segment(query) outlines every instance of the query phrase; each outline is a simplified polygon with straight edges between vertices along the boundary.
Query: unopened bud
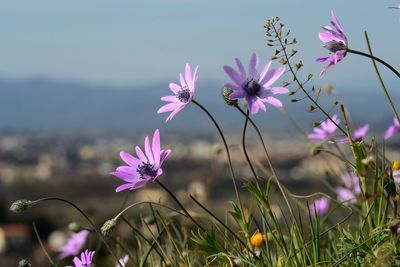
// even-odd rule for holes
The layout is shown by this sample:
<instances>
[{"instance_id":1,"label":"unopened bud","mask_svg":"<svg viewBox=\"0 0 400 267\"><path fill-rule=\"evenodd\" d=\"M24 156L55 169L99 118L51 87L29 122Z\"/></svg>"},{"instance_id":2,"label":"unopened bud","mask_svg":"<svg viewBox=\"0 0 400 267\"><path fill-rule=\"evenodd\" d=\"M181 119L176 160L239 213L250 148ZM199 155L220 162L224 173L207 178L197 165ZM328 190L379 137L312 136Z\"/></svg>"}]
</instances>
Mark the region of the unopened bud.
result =
<instances>
[{"instance_id":1,"label":"unopened bud","mask_svg":"<svg viewBox=\"0 0 400 267\"><path fill-rule=\"evenodd\" d=\"M14 212L15 213L20 213L25 211L31 207L33 203L33 202L29 200L24 200L18 200L13 203L10 207L10 211Z\"/></svg>"},{"instance_id":2,"label":"unopened bud","mask_svg":"<svg viewBox=\"0 0 400 267\"><path fill-rule=\"evenodd\" d=\"M18 264L18 267L27 267L31 266L31 264L28 258L27 258L20 260Z\"/></svg>"},{"instance_id":3,"label":"unopened bud","mask_svg":"<svg viewBox=\"0 0 400 267\"><path fill-rule=\"evenodd\" d=\"M103 225L100 230L101 230L101 233L105 236L109 235L112 232L116 225L117 221L114 217L113 219L107 220Z\"/></svg>"},{"instance_id":4,"label":"unopened bud","mask_svg":"<svg viewBox=\"0 0 400 267\"><path fill-rule=\"evenodd\" d=\"M75 222L71 222L68 226L69 231L74 232L72 233L76 233L82 230L83 229L81 225L79 223Z\"/></svg>"},{"instance_id":5,"label":"unopened bud","mask_svg":"<svg viewBox=\"0 0 400 267\"><path fill-rule=\"evenodd\" d=\"M237 102L238 102L237 100L233 100L229 97L233 91L231 89L224 87L222 90L222 94L223 98L227 105L232 106L237 106Z\"/></svg>"}]
</instances>

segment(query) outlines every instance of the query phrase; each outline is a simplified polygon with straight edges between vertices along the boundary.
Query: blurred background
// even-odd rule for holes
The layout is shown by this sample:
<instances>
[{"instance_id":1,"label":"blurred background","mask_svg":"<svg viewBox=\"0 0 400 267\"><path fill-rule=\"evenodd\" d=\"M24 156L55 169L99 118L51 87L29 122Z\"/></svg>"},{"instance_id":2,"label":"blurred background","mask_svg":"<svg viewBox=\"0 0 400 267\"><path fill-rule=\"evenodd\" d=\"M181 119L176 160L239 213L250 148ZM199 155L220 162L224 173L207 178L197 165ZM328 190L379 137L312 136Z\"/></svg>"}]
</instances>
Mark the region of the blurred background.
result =
<instances>
[{"instance_id":1,"label":"blurred background","mask_svg":"<svg viewBox=\"0 0 400 267\"><path fill-rule=\"evenodd\" d=\"M321 103L330 111L335 100L346 105L350 111L352 128L370 122L371 128L369 138L375 135L379 142L393 118L369 59L350 55L320 79L318 74L323 65L315 62L315 58L328 54L317 37L321 27L330 24L330 11L334 10L348 36L350 48L367 52L363 30L368 30L375 54L397 68L400 62L399 43L400 12L386 7L399 5L397 1L335 1L328 4L323 1L227 1L151 0L121 1L61 1L37 0L33 1L0 1L0 260L1 266L15 266L19 259L29 257L43 266L44 257L32 232L31 221L35 219L40 234L54 256L65 241L68 223L82 220L71 208L58 203L46 203L23 214L13 215L7 210L14 199L36 199L47 196L58 196L74 201L94 217L98 225L115 214L128 194L130 202L148 199L156 200L168 198L158 187L151 185L141 190L116 194L117 179L108 174L122 163L119 159L119 150L131 151L134 145L142 145L144 138L158 128L161 132L162 146L171 148L173 152L165 167L163 180L189 207L188 193L194 194L205 203L213 203L216 212L222 212L233 195L224 152L218 135L206 115L194 105L190 105L169 123L165 123L166 114L159 115L155 113L162 104L159 97L169 94L168 84L177 80L186 63L199 66L199 80L195 98L213 113L227 135L232 150L238 178L251 177L240 146L241 131L243 126L242 116L224 104L219 90L229 79L222 69L223 65L233 65L236 56L247 64L252 51L259 54L261 64L268 62L275 49L266 46L264 27L265 20L278 15L297 40L298 59L303 60L305 66L301 75L315 74L311 84L323 88ZM291 104L292 97L282 96L284 111L268 106L267 113L259 112L254 118L262 130L273 160L284 183L297 193L307 193L322 189L325 179L333 179L344 170L333 158L312 157L304 135L293 126L292 119L306 132L311 132L313 123L323 119L322 113L307 113L308 99ZM379 67L395 104L400 102L399 81L384 68ZM248 142L251 155L261 168L266 164L255 133L250 128ZM396 137L389 145L389 152L396 157ZM287 74L280 82L291 79ZM334 106L331 113L340 113Z\"/></svg>"}]
</instances>

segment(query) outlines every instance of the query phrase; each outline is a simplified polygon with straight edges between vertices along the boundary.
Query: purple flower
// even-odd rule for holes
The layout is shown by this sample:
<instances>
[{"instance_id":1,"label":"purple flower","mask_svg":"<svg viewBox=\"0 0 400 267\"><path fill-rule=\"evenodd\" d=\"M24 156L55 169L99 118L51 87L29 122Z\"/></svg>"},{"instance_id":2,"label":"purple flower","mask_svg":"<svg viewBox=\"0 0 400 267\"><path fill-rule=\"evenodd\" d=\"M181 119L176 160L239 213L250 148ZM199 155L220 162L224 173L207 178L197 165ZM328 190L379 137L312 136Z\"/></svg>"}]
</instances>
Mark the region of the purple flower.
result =
<instances>
[{"instance_id":1,"label":"purple flower","mask_svg":"<svg viewBox=\"0 0 400 267\"><path fill-rule=\"evenodd\" d=\"M75 257L73 261L75 266L65 266L68 267L91 267L93 257L95 253L94 251L90 251L86 250L86 251L81 253L81 258Z\"/></svg>"},{"instance_id":2,"label":"purple flower","mask_svg":"<svg viewBox=\"0 0 400 267\"><path fill-rule=\"evenodd\" d=\"M119 259L120 264L117 263L115 266L116 267L125 267L129 259L128 255L125 255L123 258Z\"/></svg>"},{"instance_id":3,"label":"purple flower","mask_svg":"<svg viewBox=\"0 0 400 267\"><path fill-rule=\"evenodd\" d=\"M167 118L166 121L167 122L173 118L176 114L184 108L191 102L196 88L196 84L198 77L198 66L196 66L193 75L192 74L190 65L186 63L185 72L185 78L180 72L180 85L174 83L170 83L169 86L170 90L175 94L162 97L161 100L168 103L161 107L157 112L158 114L172 111Z\"/></svg>"},{"instance_id":4,"label":"purple flower","mask_svg":"<svg viewBox=\"0 0 400 267\"><path fill-rule=\"evenodd\" d=\"M384 137L385 140L387 140L391 138L395 135L399 133L400 133L400 124L396 117L393 120L393 124L389 126L389 127L386 131Z\"/></svg>"},{"instance_id":5,"label":"purple flower","mask_svg":"<svg viewBox=\"0 0 400 267\"><path fill-rule=\"evenodd\" d=\"M268 103L277 107L281 107L283 103L272 95L281 94L287 94L289 90L283 87L273 87L273 84L282 76L285 71L285 67L280 67L276 69L270 69L271 61L264 66L260 73L257 70L259 59L256 53L252 53L247 74L242 63L239 59L235 59L239 72L239 73L229 66L224 66L225 72L229 75L233 82L223 85L233 91L228 97L232 100L236 100L242 98L246 99L249 111L253 114L257 113L259 109L266 111L266 108L264 102Z\"/></svg>"},{"instance_id":6,"label":"purple flower","mask_svg":"<svg viewBox=\"0 0 400 267\"><path fill-rule=\"evenodd\" d=\"M337 199L341 202L349 202L353 204L357 203L356 202L356 195L350 189L342 187L337 187L336 190L337 195Z\"/></svg>"},{"instance_id":7,"label":"purple flower","mask_svg":"<svg viewBox=\"0 0 400 267\"><path fill-rule=\"evenodd\" d=\"M74 234L70 237L65 245L60 249L60 254L58 258L63 259L69 256L75 256L79 254L84 245L89 234L89 230L83 230L79 232Z\"/></svg>"},{"instance_id":8,"label":"purple flower","mask_svg":"<svg viewBox=\"0 0 400 267\"><path fill-rule=\"evenodd\" d=\"M362 140L367 134L369 130L369 124L365 124L365 125L357 129L353 132L352 137L354 142L358 142ZM348 138L347 137L342 139L338 142L345 144L349 144L350 143Z\"/></svg>"},{"instance_id":9,"label":"purple flower","mask_svg":"<svg viewBox=\"0 0 400 267\"><path fill-rule=\"evenodd\" d=\"M327 57L321 57L316 59L316 61L321 62L329 62L324 67L320 73L320 76L324 76L328 68L336 64L342 60L346 56L347 52L348 46L347 38L344 32L333 11L331 11L332 20L331 23L335 29L329 26L325 26L319 34L319 38L324 44L322 45L334 54Z\"/></svg>"},{"instance_id":10,"label":"purple flower","mask_svg":"<svg viewBox=\"0 0 400 267\"><path fill-rule=\"evenodd\" d=\"M346 187L337 187L336 190L338 200L342 202L349 202L353 204L357 201L356 197L361 194L361 190L359 182L359 179L354 172L347 172L342 175L342 179L345 186Z\"/></svg>"},{"instance_id":11,"label":"purple flower","mask_svg":"<svg viewBox=\"0 0 400 267\"><path fill-rule=\"evenodd\" d=\"M120 158L129 166L119 166L116 171L111 173L113 175L127 183L116 188L116 193L128 189L133 190L142 187L148 182L154 180L163 173L161 166L170 153L170 149L165 150L160 150L160 136L158 128L154 133L151 147L148 135L145 139L145 154L138 145L135 147L137 158L128 153L123 151L120 152Z\"/></svg>"},{"instance_id":12,"label":"purple flower","mask_svg":"<svg viewBox=\"0 0 400 267\"><path fill-rule=\"evenodd\" d=\"M315 200L309 207L310 213L311 211L314 215L315 213L321 216L325 214L326 214L329 209L329 205L330 201L329 198L325 197L321 197L321 198Z\"/></svg>"},{"instance_id":13,"label":"purple flower","mask_svg":"<svg viewBox=\"0 0 400 267\"><path fill-rule=\"evenodd\" d=\"M313 142L323 142L331 139L337 129L337 126L329 119L326 120L321 122L319 127L314 127L313 132L308 135L309 140ZM337 124L341 123L339 118L338 118L336 114L332 116L332 120Z\"/></svg>"}]
</instances>

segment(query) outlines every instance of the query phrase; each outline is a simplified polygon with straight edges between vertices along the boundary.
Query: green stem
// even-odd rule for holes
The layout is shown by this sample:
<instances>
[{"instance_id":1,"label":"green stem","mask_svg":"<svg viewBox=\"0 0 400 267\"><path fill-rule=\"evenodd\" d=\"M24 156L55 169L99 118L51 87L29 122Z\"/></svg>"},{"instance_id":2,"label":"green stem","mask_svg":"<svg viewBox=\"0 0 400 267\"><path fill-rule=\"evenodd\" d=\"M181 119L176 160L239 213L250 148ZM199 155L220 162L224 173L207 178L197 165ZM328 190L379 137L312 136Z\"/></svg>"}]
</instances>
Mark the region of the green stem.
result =
<instances>
[{"instance_id":1,"label":"green stem","mask_svg":"<svg viewBox=\"0 0 400 267\"><path fill-rule=\"evenodd\" d=\"M374 58L372 58L372 62L376 73L380 82L385 95L394 114L397 120L400 122L400 119L396 109L388 92L383 80L381 76ZM367 31L364 32L370 56L373 56L373 54Z\"/></svg>"},{"instance_id":2,"label":"green stem","mask_svg":"<svg viewBox=\"0 0 400 267\"><path fill-rule=\"evenodd\" d=\"M171 191L163 184L158 180L155 181L169 194L183 211L189 219L191 219L193 223L197 226L202 230L204 231L204 229L189 213L181 203Z\"/></svg>"},{"instance_id":3,"label":"green stem","mask_svg":"<svg viewBox=\"0 0 400 267\"><path fill-rule=\"evenodd\" d=\"M209 111L199 103L193 99L192 98L192 102L205 112L209 117L212 121L217 129L223 142L226 152L228 160L230 172L237 200L240 206L240 208L243 214L243 207L241 199L236 181L236 177L234 172L230 154L230 151L228 146L224 135L219 125ZM243 216L244 218L244 213Z\"/></svg>"},{"instance_id":4,"label":"green stem","mask_svg":"<svg viewBox=\"0 0 400 267\"><path fill-rule=\"evenodd\" d=\"M394 68L392 66L381 59L376 57L371 54L369 54L355 50L348 48L347 51L349 53L355 54L370 58L371 59L379 62L385 66L389 69L400 78L400 73Z\"/></svg>"},{"instance_id":5,"label":"green stem","mask_svg":"<svg viewBox=\"0 0 400 267\"><path fill-rule=\"evenodd\" d=\"M48 253L43 244L39 234L37 230L37 228L35 222L32 222L33 227L35 234L42 249L42 250L45 254L52 266L56 266L56 265Z\"/></svg>"}]
</instances>

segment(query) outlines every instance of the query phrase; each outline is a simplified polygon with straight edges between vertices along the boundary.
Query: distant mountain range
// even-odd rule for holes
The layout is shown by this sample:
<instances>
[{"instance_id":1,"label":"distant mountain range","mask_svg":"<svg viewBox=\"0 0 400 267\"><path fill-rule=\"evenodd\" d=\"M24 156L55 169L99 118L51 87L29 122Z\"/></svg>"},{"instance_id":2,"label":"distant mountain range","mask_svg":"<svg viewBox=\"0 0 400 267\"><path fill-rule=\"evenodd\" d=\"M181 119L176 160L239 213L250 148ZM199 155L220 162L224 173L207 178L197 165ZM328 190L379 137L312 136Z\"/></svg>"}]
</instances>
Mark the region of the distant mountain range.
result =
<instances>
[{"instance_id":1,"label":"distant mountain range","mask_svg":"<svg viewBox=\"0 0 400 267\"><path fill-rule=\"evenodd\" d=\"M69 132L138 133L147 132L155 128L161 128L167 132L183 131L187 134L211 134L215 133L206 115L192 104L167 124L163 123L167 114L158 115L156 111L162 104L160 97L169 93L168 82L140 87L120 87L102 86L37 79L20 81L0 80L0 131L23 131L46 132ZM372 89L337 89L341 94L341 99L349 105L352 117L358 126L369 121L372 125L372 129L383 131L388 125L392 118L391 112L379 87ZM243 122L238 112L224 104L220 92L220 86L216 83L210 82L206 84L199 84L196 94L196 98L213 113L224 128L230 132L240 132ZM272 134L291 134L294 130L286 118L274 107L268 107L268 112L257 114L255 119L263 129ZM292 103L289 96L280 96L287 110L306 130L310 130L313 121L318 121L324 117L316 112L311 114L306 111L310 104L308 100ZM334 100L338 99L339 95L330 95L324 94L321 98L323 104L329 108ZM396 92L393 96L395 103L400 103L400 94ZM296 97L302 97L300 92Z\"/></svg>"}]
</instances>

